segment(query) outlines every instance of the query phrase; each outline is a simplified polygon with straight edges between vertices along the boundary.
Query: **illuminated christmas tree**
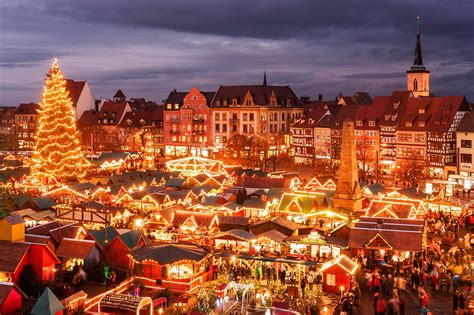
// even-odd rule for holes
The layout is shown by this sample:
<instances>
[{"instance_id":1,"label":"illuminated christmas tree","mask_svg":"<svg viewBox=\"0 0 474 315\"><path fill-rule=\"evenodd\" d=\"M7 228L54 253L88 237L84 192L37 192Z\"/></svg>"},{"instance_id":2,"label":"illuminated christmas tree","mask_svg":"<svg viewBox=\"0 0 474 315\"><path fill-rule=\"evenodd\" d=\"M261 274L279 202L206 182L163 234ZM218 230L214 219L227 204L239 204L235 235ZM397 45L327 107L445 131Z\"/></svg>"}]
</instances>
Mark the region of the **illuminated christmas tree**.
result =
<instances>
[{"instance_id":1,"label":"illuminated christmas tree","mask_svg":"<svg viewBox=\"0 0 474 315\"><path fill-rule=\"evenodd\" d=\"M53 177L57 180L72 179L72 180L81 178L85 175L88 163L83 154L80 141L80 136L76 128L75 115L73 104L66 88L66 82L56 60L55 60L47 75L45 83L42 101L39 105L37 128L35 134L35 146L32 158L32 174L38 179L42 181L46 181Z\"/></svg>"}]
</instances>

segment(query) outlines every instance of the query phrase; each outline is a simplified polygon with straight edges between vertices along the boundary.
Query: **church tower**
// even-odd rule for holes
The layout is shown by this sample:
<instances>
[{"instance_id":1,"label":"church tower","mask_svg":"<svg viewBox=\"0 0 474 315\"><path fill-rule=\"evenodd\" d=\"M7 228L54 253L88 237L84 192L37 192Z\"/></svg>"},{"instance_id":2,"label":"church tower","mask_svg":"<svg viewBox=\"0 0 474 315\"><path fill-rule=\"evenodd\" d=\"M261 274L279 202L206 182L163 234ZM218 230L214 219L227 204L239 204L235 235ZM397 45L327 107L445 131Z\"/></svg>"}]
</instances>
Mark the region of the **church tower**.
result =
<instances>
[{"instance_id":1,"label":"church tower","mask_svg":"<svg viewBox=\"0 0 474 315\"><path fill-rule=\"evenodd\" d=\"M407 72L407 90L412 91L415 97L424 96L429 96L430 88L429 89L430 81L429 83L430 75L430 71L426 70L423 64L420 33L420 17L417 17L417 32L415 53L415 57L413 65Z\"/></svg>"}]
</instances>

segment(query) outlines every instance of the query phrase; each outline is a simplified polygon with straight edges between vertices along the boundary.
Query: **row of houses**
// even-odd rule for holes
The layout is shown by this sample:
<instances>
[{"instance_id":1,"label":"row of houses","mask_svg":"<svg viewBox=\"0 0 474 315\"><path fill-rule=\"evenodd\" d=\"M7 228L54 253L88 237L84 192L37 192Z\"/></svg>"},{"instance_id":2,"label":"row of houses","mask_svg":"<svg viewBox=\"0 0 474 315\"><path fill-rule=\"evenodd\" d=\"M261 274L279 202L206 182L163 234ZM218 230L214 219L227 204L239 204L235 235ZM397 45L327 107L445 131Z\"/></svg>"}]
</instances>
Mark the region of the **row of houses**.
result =
<instances>
[{"instance_id":1,"label":"row of houses","mask_svg":"<svg viewBox=\"0 0 474 315\"><path fill-rule=\"evenodd\" d=\"M320 101L311 103L306 115L291 126L292 144L296 163L312 164L317 159L340 160L340 133L342 121L350 120L355 122L356 145L359 163L371 164L373 173L378 166L379 172L390 174L395 172L397 167L405 162L415 159L426 161L431 177L445 177L462 172L467 176L471 176L474 170L472 166L472 137L474 133L472 126L473 116L471 110L471 106L463 96L428 97L414 97L411 91L394 91L391 96L376 97L369 104L361 104L356 101L349 103L343 102L343 97L337 102L328 102ZM359 92L352 98L357 100Z\"/></svg>"}]
</instances>

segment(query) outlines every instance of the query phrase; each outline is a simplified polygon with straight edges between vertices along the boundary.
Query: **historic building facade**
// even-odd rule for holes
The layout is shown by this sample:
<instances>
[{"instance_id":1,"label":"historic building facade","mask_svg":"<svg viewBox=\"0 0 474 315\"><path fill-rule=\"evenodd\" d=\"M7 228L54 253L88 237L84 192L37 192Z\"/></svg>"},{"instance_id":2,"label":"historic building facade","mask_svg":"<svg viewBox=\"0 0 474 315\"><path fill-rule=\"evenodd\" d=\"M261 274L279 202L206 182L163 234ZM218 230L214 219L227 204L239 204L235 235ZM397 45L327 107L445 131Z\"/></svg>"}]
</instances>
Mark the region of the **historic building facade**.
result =
<instances>
[{"instance_id":1,"label":"historic building facade","mask_svg":"<svg viewBox=\"0 0 474 315\"><path fill-rule=\"evenodd\" d=\"M165 155L174 157L185 156L201 156L205 157L209 156L209 148L212 142L211 137L211 111L209 107L211 101L215 93L213 92L201 92L197 87L193 87L189 92L179 92L175 90L171 92L165 102L164 112L163 116L164 120L164 145Z\"/></svg>"}]
</instances>

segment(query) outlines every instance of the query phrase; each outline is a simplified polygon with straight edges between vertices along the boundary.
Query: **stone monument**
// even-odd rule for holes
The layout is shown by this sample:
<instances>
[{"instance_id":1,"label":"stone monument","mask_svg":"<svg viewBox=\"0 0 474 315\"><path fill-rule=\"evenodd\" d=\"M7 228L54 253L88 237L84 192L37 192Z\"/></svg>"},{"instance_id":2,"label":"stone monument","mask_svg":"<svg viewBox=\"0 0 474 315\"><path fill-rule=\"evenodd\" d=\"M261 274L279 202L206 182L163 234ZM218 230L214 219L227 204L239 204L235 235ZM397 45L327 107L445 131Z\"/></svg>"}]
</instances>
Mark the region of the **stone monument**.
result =
<instances>
[{"instance_id":1,"label":"stone monument","mask_svg":"<svg viewBox=\"0 0 474 315\"><path fill-rule=\"evenodd\" d=\"M355 212L362 210L362 196L359 183L357 162L356 155L356 148L354 127L354 123L346 120L343 124L342 137L341 152L337 186L335 195L333 199L333 208L345 208Z\"/></svg>"}]
</instances>

